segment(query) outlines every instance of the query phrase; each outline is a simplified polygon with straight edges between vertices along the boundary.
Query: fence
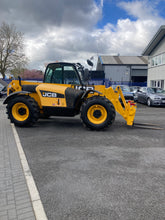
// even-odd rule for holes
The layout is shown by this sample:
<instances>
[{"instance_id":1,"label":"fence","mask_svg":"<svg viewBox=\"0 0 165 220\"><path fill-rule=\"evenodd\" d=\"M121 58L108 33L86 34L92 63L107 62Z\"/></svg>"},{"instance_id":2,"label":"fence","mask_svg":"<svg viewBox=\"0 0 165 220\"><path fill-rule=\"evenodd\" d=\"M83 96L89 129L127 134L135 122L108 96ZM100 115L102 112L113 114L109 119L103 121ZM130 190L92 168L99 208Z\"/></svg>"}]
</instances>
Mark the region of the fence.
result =
<instances>
[{"instance_id":1,"label":"fence","mask_svg":"<svg viewBox=\"0 0 165 220\"><path fill-rule=\"evenodd\" d=\"M147 86L147 82L136 82L120 81L111 81L108 79L91 79L93 80L89 80L89 85L106 85L104 86L109 87L113 85L123 85L134 86L138 86L142 87ZM42 80L40 79L22 79L24 80L36 82L42 82ZM3 80L6 81L8 83L12 82L11 81L11 79L7 79Z\"/></svg>"},{"instance_id":2,"label":"fence","mask_svg":"<svg viewBox=\"0 0 165 220\"><path fill-rule=\"evenodd\" d=\"M99 79L95 80L93 79L89 81L89 84L92 85L92 84L95 85L106 85L104 86L109 87L113 85L123 85L134 86L138 86L142 87L147 86L147 82L136 82L120 81L111 81L108 79Z\"/></svg>"}]
</instances>

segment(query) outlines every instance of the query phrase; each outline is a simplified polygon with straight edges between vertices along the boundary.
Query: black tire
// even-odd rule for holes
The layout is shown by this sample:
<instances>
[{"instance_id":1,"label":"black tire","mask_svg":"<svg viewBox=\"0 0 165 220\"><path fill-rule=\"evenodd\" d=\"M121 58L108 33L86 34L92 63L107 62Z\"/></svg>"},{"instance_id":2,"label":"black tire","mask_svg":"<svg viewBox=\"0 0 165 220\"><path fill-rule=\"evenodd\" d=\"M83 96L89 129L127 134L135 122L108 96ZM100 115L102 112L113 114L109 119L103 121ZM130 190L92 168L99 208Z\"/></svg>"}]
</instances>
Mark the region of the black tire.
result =
<instances>
[{"instance_id":1,"label":"black tire","mask_svg":"<svg viewBox=\"0 0 165 220\"><path fill-rule=\"evenodd\" d=\"M82 120L84 125L92 130L101 130L108 127L114 122L116 114L115 109L113 105L107 98L99 96L94 96L90 98L89 98L82 104L81 111L81 120Z\"/></svg>"},{"instance_id":2,"label":"black tire","mask_svg":"<svg viewBox=\"0 0 165 220\"><path fill-rule=\"evenodd\" d=\"M39 116L39 108L37 103L34 99L29 96L25 95L20 95L10 100L9 101L7 105L7 111L8 117L11 121L13 123L17 126L23 127L24 126L31 126L38 120Z\"/></svg>"},{"instance_id":3,"label":"black tire","mask_svg":"<svg viewBox=\"0 0 165 220\"><path fill-rule=\"evenodd\" d=\"M152 102L150 98L148 98L147 101L147 106L150 107L152 106Z\"/></svg>"}]
</instances>

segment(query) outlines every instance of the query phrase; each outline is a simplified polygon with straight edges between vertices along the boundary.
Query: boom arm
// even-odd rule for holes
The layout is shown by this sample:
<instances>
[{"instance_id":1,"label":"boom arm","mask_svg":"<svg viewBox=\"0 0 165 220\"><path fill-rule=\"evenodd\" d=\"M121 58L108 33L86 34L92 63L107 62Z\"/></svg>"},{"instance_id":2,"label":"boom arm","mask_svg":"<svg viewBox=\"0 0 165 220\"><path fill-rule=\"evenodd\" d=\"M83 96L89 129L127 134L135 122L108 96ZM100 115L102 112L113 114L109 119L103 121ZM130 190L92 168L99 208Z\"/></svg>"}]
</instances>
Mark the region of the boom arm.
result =
<instances>
[{"instance_id":1,"label":"boom arm","mask_svg":"<svg viewBox=\"0 0 165 220\"><path fill-rule=\"evenodd\" d=\"M120 87L121 86L117 86L115 90L112 89L112 87L106 88L105 91L105 95L113 104L117 112L126 120L127 124L128 125L132 126L134 121L134 119L136 112L136 107L137 109L136 103L135 103L131 101L130 100L127 104L124 97L124 96ZM120 100L119 102L119 97L121 98L123 105L122 107Z\"/></svg>"}]
</instances>

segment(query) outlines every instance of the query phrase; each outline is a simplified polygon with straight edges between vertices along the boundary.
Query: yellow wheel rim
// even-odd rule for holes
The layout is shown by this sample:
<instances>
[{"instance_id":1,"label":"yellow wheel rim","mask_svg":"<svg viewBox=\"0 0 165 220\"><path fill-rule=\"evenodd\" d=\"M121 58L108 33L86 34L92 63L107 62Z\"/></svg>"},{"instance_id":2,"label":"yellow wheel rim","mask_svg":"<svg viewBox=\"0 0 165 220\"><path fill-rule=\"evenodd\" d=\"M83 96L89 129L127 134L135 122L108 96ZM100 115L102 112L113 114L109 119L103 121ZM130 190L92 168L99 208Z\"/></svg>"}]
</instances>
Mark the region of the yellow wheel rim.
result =
<instances>
[{"instance_id":1,"label":"yellow wheel rim","mask_svg":"<svg viewBox=\"0 0 165 220\"><path fill-rule=\"evenodd\" d=\"M14 118L18 121L25 121L29 116L29 109L26 104L22 103L17 103L13 105L12 110L12 114Z\"/></svg>"},{"instance_id":2,"label":"yellow wheel rim","mask_svg":"<svg viewBox=\"0 0 165 220\"><path fill-rule=\"evenodd\" d=\"M100 105L94 105L92 106L88 109L87 116L90 122L92 122L94 124L101 124L106 120L107 116L107 111L104 106Z\"/></svg>"}]
</instances>

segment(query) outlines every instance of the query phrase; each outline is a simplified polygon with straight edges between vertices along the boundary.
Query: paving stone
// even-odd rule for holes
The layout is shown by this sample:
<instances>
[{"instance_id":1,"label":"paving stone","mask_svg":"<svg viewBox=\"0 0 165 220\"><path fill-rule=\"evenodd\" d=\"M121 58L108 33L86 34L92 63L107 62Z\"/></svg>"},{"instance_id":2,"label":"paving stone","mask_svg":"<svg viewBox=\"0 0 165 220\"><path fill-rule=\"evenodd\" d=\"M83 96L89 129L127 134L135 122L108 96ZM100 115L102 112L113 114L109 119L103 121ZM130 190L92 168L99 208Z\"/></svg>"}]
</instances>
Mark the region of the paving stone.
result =
<instances>
[{"instance_id":1,"label":"paving stone","mask_svg":"<svg viewBox=\"0 0 165 220\"><path fill-rule=\"evenodd\" d=\"M8 210L8 218L11 219L18 217L17 216L17 214L16 209L12 209Z\"/></svg>"},{"instance_id":2,"label":"paving stone","mask_svg":"<svg viewBox=\"0 0 165 220\"><path fill-rule=\"evenodd\" d=\"M33 217L34 215L32 211L31 212L23 213L18 215L18 220L24 220L30 217Z\"/></svg>"},{"instance_id":3,"label":"paving stone","mask_svg":"<svg viewBox=\"0 0 165 220\"><path fill-rule=\"evenodd\" d=\"M5 113L6 112L5 108L2 104L2 100L0 100L0 157L0 220L35 220L35 216L33 210L26 182L21 163L11 125Z\"/></svg>"}]
</instances>

